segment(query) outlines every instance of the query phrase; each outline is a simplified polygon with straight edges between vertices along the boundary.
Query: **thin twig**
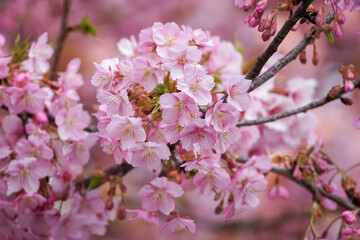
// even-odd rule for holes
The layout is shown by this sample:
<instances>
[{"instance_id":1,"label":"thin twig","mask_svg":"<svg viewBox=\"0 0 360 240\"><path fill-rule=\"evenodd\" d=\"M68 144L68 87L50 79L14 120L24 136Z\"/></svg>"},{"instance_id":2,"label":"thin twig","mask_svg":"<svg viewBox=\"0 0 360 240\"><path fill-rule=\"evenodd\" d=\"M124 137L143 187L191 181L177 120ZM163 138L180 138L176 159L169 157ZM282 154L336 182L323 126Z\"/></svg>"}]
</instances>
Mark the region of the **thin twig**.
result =
<instances>
[{"instance_id":1,"label":"thin twig","mask_svg":"<svg viewBox=\"0 0 360 240\"><path fill-rule=\"evenodd\" d=\"M330 98L331 97L326 96L319 99L304 106L277 114L253 120L247 120L239 121L236 126L238 127L243 126L258 125L277 120L283 118L298 114L298 113L307 112L308 110L316 108L322 106L339 98L344 94L346 93L346 92L343 86L341 89L336 92L335 96ZM360 87L360 77L353 82L356 88Z\"/></svg>"},{"instance_id":2,"label":"thin twig","mask_svg":"<svg viewBox=\"0 0 360 240\"><path fill-rule=\"evenodd\" d=\"M63 5L62 20L60 30L58 37L56 46L53 57L51 60L51 67L50 69L53 76L57 69L60 56L66 38L69 32L68 23L68 18L70 9L71 1L72 0L64 0Z\"/></svg>"},{"instance_id":3,"label":"thin twig","mask_svg":"<svg viewBox=\"0 0 360 240\"><path fill-rule=\"evenodd\" d=\"M282 58L277 61L273 66L254 80L253 81L248 90L249 93L264 83L272 77L283 68L290 62L296 59L299 54L309 45L313 43L316 37L317 37L323 32L323 28L319 27L314 27L297 46L293 49L286 55ZM325 23L328 24L334 19L334 14L330 13L326 16L325 21Z\"/></svg>"},{"instance_id":4,"label":"thin twig","mask_svg":"<svg viewBox=\"0 0 360 240\"><path fill-rule=\"evenodd\" d=\"M269 59L277 50L279 46L290 31L298 21L300 19L303 17L307 9L312 2L314 0L303 0L298 8L286 21L273 40L270 44L261 55L259 55L257 60L255 64L252 68L248 73L245 78L248 79L252 80L256 78L260 73L262 69L265 64Z\"/></svg>"}]
</instances>

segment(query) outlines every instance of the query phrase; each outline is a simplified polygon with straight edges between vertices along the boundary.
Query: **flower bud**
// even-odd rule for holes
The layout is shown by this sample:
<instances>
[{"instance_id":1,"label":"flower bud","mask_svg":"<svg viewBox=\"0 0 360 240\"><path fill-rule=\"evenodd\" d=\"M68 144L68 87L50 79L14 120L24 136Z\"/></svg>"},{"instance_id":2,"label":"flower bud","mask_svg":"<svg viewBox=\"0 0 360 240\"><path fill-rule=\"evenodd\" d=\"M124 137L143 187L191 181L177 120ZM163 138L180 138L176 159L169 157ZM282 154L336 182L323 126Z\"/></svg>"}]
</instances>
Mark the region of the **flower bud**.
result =
<instances>
[{"instance_id":1,"label":"flower bud","mask_svg":"<svg viewBox=\"0 0 360 240\"><path fill-rule=\"evenodd\" d=\"M34 117L35 121L39 123L46 124L50 121L49 120L46 113L44 112L40 112L36 113Z\"/></svg>"},{"instance_id":2,"label":"flower bud","mask_svg":"<svg viewBox=\"0 0 360 240\"><path fill-rule=\"evenodd\" d=\"M353 212L346 210L348 211L344 211L341 215L341 216L346 224L349 225L353 224L356 220L356 218Z\"/></svg>"},{"instance_id":3,"label":"flower bud","mask_svg":"<svg viewBox=\"0 0 360 240\"><path fill-rule=\"evenodd\" d=\"M304 49L299 55L299 59L302 64L306 64L307 59L306 58L306 50Z\"/></svg>"}]
</instances>

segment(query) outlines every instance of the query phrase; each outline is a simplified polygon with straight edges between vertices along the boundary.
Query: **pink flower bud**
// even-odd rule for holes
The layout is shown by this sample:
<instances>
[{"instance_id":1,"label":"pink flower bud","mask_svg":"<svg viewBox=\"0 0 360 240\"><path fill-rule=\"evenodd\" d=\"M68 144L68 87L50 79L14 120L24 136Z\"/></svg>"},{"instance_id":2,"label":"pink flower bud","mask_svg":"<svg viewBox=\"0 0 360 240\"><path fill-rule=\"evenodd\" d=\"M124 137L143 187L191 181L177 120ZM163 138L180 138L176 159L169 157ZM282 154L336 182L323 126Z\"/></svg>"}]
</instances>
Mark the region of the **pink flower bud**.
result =
<instances>
[{"instance_id":1,"label":"pink flower bud","mask_svg":"<svg viewBox=\"0 0 360 240\"><path fill-rule=\"evenodd\" d=\"M49 122L48 118L45 112L39 112L37 113L36 113L34 117L35 121L39 123L46 124Z\"/></svg>"},{"instance_id":2,"label":"pink flower bud","mask_svg":"<svg viewBox=\"0 0 360 240\"><path fill-rule=\"evenodd\" d=\"M346 224L349 225L353 224L356 220L356 218L353 212L346 210L348 211L344 211L341 215L341 216Z\"/></svg>"},{"instance_id":3,"label":"pink flower bud","mask_svg":"<svg viewBox=\"0 0 360 240\"><path fill-rule=\"evenodd\" d=\"M342 35L342 30L339 24L338 25L336 21L333 27L333 33L335 37L341 37Z\"/></svg>"},{"instance_id":4,"label":"pink flower bud","mask_svg":"<svg viewBox=\"0 0 360 240\"><path fill-rule=\"evenodd\" d=\"M345 79L344 82L344 88L346 92L351 91L354 89L354 85L352 81Z\"/></svg>"}]
</instances>

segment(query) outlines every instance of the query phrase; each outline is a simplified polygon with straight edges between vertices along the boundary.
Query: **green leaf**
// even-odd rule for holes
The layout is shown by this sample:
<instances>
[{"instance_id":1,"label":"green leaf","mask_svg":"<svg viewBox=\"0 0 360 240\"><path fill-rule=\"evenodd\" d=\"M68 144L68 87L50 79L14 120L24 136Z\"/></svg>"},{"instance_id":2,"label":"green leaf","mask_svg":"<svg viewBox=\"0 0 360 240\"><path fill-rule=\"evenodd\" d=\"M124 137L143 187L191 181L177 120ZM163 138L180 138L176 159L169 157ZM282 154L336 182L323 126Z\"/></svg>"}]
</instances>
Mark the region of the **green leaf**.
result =
<instances>
[{"instance_id":1,"label":"green leaf","mask_svg":"<svg viewBox=\"0 0 360 240\"><path fill-rule=\"evenodd\" d=\"M92 189L100 185L103 181L105 177L103 174L101 174L97 173L93 175L91 179L90 183L86 190L86 192L87 192Z\"/></svg>"},{"instance_id":2,"label":"green leaf","mask_svg":"<svg viewBox=\"0 0 360 240\"><path fill-rule=\"evenodd\" d=\"M193 171L192 169L189 173L189 178L191 179L195 176L198 171L198 170L193 169Z\"/></svg>"},{"instance_id":3,"label":"green leaf","mask_svg":"<svg viewBox=\"0 0 360 240\"><path fill-rule=\"evenodd\" d=\"M160 93L164 93L165 92L165 88L163 84L158 84L155 88L155 90L159 92Z\"/></svg>"},{"instance_id":4,"label":"green leaf","mask_svg":"<svg viewBox=\"0 0 360 240\"><path fill-rule=\"evenodd\" d=\"M97 36L97 30L95 26L90 20L87 16L88 15L84 15L84 16L81 22L78 26L78 29L84 33L87 34L95 36Z\"/></svg>"},{"instance_id":5,"label":"green leaf","mask_svg":"<svg viewBox=\"0 0 360 240\"><path fill-rule=\"evenodd\" d=\"M163 81L163 85L165 89L165 93L171 93L171 89L170 76L170 71L165 77Z\"/></svg>"},{"instance_id":6,"label":"green leaf","mask_svg":"<svg viewBox=\"0 0 360 240\"><path fill-rule=\"evenodd\" d=\"M30 42L29 38L19 45L20 39L20 35L18 34L15 40L14 45L14 49L13 49L11 54L12 58L12 63L19 63L27 59L28 57L29 49L31 45L31 40Z\"/></svg>"},{"instance_id":7,"label":"green leaf","mask_svg":"<svg viewBox=\"0 0 360 240\"><path fill-rule=\"evenodd\" d=\"M330 32L324 32L324 33L326 36L330 44L334 44L334 37L332 33Z\"/></svg>"}]
</instances>

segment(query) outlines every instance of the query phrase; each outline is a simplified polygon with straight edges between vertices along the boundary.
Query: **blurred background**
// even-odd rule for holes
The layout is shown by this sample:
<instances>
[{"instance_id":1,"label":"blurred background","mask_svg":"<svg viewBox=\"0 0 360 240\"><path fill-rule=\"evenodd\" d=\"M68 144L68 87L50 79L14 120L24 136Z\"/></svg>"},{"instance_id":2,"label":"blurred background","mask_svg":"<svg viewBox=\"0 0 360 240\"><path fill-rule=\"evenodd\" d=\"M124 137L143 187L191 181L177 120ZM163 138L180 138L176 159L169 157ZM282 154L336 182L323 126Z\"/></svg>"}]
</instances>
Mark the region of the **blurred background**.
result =
<instances>
[{"instance_id":1,"label":"blurred background","mask_svg":"<svg viewBox=\"0 0 360 240\"><path fill-rule=\"evenodd\" d=\"M81 59L82 63L80 71L84 77L85 84L80 90L83 104L89 112L93 112L96 105L96 90L89 82L95 70L93 62L100 62L106 58L121 57L115 44L123 37L137 36L140 30L151 26L154 22L159 21L164 23L173 21L180 25L185 25L210 31L212 35L218 35L224 40L232 41L234 32L244 47L244 63L255 59L270 42L262 42L260 33L244 24L244 19L250 14L234 6L233 0L73 0L69 20L70 26L79 24L85 13L97 27L99 37L93 37L76 32L69 35L60 58L59 71L64 70L71 59L77 57ZM149 239L274 239L296 239L308 224L309 214L305 209L311 205L311 195L296 185L280 178L281 184L287 186L290 193L290 200L268 200L266 191L261 196L261 203L258 208L252 209L231 221L225 223L222 216L214 215L216 204L211 196L201 196L195 188L177 201L182 217L187 215L195 220L198 229L196 233L164 234L153 226L148 227L137 223L129 223L125 220L111 223L106 236L93 239L124 239L128 240ZM320 59L319 66L313 66L311 62L313 46L308 46L307 51L308 64L302 65L298 59L292 62L284 69L280 71L276 77L285 79L295 77L315 78L318 82L316 97L324 96L333 85L342 84L342 78L338 71L341 64L354 64L357 74L360 74L360 14L356 12L350 13L346 11L346 23L343 27L343 37L335 39L335 43L331 46L323 35L316 43ZM49 41L54 46L60 26L62 0L0 0L0 32L7 38L6 49L10 52L16 35L20 33L22 41L30 36L34 39L44 32L49 32ZM325 145L325 152L344 169L360 162L360 132L353 127L355 117L360 116L360 95L358 91L351 93L354 104L350 107L336 101L314 111L318 118L317 133L324 133ZM136 194L142 184L151 180L154 176L147 171L136 169L123 178L127 186L126 203L129 208L140 208L140 202ZM280 54L286 54L299 42L310 28L310 26L301 26L298 31L290 33L279 49ZM88 167L89 172L97 165L107 168L115 163L111 156L102 153L101 148L97 147L93 149L91 162ZM336 216L329 212L317 226L320 230ZM360 168L356 168L348 174L360 181ZM289 15L283 12L278 19L278 30ZM268 178L270 187L275 176L269 173ZM323 1L315 0L313 5L318 6ZM274 5L279 1L268 1Z\"/></svg>"}]
</instances>

